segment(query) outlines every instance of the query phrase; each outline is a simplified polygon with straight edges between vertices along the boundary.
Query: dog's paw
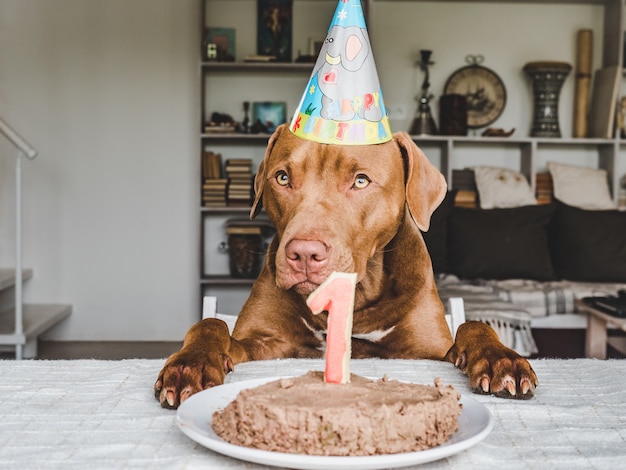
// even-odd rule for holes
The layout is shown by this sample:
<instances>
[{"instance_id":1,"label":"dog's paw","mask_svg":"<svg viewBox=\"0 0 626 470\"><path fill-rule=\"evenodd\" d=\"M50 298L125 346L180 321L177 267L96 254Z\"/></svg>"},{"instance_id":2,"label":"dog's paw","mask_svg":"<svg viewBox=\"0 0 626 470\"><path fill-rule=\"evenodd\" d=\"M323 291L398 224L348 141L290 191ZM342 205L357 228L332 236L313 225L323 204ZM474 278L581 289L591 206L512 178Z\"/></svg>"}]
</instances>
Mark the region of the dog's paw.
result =
<instances>
[{"instance_id":1,"label":"dog's paw","mask_svg":"<svg viewBox=\"0 0 626 470\"><path fill-rule=\"evenodd\" d=\"M484 358L468 365L466 372L469 377L472 391L479 394L491 394L500 398L529 399L534 396L535 389L538 384L536 375L528 361L520 356L514 357Z\"/></svg>"},{"instance_id":2,"label":"dog's paw","mask_svg":"<svg viewBox=\"0 0 626 470\"><path fill-rule=\"evenodd\" d=\"M154 386L155 397L164 408L175 409L189 397L198 392L223 383L226 374L234 369L232 361L227 355L219 354L207 354L206 352L188 351L184 349L170 356L159 374Z\"/></svg>"},{"instance_id":3,"label":"dog's paw","mask_svg":"<svg viewBox=\"0 0 626 470\"><path fill-rule=\"evenodd\" d=\"M444 358L464 372L469 378L472 391L479 394L491 394L502 398L529 399L534 396L535 389L538 385L538 379L529 362L513 350L503 345L499 340L496 333L487 325L479 322L467 322L458 329L455 342Z\"/></svg>"}]
</instances>

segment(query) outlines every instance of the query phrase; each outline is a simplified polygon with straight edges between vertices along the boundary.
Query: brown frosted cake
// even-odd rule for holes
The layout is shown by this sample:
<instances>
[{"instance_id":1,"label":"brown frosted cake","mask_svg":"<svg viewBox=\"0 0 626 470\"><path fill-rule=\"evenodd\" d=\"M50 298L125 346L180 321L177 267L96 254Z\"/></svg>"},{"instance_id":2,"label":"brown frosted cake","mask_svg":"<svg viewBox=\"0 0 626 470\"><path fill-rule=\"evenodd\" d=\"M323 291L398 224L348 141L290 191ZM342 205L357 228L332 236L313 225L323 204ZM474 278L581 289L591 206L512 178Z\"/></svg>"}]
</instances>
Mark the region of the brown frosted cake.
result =
<instances>
[{"instance_id":1,"label":"brown frosted cake","mask_svg":"<svg viewBox=\"0 0 626 470\"><path fill-rule=\"evenodd\" d=\"M228 406L213 414L213 428L220 437L233 444L271 451L315 455L357 456L398 453L422 450L445 443L458 428L458 418L461 412L460 395L452 385L445 386L441 379L436 379L434 386L406 383L388 379L372 380L352 374L350 384L332 384L324 382L323 372L310 372L303 376L278 380L250 389L243 390Z\"/></svg>"}]
</instances>

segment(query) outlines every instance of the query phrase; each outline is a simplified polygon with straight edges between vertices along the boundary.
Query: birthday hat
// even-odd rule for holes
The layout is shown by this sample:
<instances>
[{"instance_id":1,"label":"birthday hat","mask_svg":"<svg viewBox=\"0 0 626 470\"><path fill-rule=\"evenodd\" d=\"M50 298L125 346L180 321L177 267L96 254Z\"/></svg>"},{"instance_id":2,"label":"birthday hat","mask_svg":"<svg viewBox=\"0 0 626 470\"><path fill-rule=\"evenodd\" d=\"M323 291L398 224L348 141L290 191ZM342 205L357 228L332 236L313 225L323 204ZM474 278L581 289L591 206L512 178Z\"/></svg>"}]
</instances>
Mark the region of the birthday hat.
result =
<instances>
[{"instance_id":1,"label":"birthday hat","mask_svg":"<svg viewBox=\"0 0 626 470\"><path fill-rule=\"evenodd\" d=\"M345 145L377 144L391 140L392 135L380 85L360 0L339 0L325 40L321 48L311 76L290 126L291 132L302 138L322 143Z\"/></svg>"}]
</instances>

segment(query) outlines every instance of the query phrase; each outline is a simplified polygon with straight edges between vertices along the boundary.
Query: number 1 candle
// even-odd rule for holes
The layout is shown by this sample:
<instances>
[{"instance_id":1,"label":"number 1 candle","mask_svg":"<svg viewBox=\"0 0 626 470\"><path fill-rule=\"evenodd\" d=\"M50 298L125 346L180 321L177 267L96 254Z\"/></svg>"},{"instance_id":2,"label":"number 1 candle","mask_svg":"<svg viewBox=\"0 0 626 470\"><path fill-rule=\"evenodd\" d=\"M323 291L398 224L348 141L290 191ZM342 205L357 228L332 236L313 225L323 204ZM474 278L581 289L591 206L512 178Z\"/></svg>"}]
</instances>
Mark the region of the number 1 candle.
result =
<instances>
[{"instance_id":1,"label":"number 1 candle","mask_svg":"<svg viewBox=\"0 0 626 470\"><path fill-rule=\"evenodd\" d=\"M357 273L333 272L307 299L307 304L314 314L318 314L324 311L328 312L326 348L325 383L350 383L350 372L349 365L351 354L351 343L354 303Z\"/></svg>"}]
</instances>

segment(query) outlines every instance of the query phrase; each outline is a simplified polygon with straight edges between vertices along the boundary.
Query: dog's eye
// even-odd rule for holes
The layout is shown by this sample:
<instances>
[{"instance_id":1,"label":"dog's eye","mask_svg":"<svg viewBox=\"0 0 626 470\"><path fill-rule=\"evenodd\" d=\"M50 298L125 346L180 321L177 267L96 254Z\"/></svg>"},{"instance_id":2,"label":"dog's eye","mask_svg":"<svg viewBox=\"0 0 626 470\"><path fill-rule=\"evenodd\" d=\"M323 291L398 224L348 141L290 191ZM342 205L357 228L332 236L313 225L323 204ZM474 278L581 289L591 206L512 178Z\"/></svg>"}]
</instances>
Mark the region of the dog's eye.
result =
<instances>
[{"instance_id":1,"label":"dog's eye","mask_svg":"<svg viewBox=\"0 0 626 470\"><path fill-rule=\"evenodd\" d=\"M371 181L366 175L360 174L356 176L353 186L353 188L358 189L362 189L366 187L370 184Z\"/></svg>"},{"instance_id":2,"label":"dog's eye","mask_svg":"<svg viewBox=\"0 0 626 470\"><path fill-rule=\"evenodd\" d=\"M278 184L282 186L288 186L289 184L289 177L285 171L281 170L276 173L275 178Z\"/></svg>"}]
</instances>

